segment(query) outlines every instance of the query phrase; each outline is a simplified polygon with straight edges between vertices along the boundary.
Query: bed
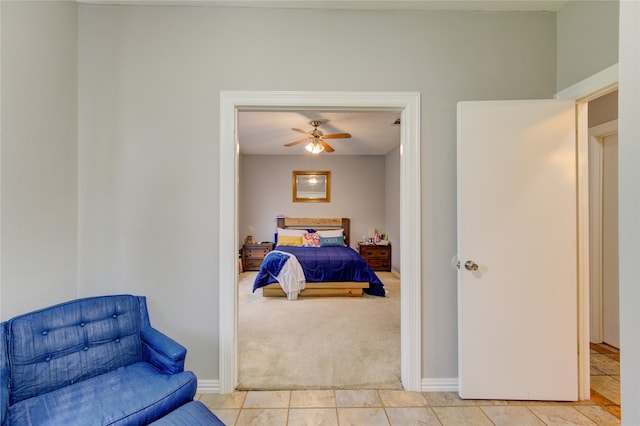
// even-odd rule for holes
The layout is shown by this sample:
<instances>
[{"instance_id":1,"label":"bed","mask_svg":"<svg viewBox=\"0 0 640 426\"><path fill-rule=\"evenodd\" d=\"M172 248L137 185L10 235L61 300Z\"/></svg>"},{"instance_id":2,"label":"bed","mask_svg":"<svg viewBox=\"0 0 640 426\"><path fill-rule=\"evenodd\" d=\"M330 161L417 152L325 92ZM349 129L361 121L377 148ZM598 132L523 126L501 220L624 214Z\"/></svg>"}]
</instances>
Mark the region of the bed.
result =
<instances>
[{"instance_id":1,"label":"bed","mask_svg":"<svg viewBox=\"0 0 640 426\"><path fill-rule=\"evenodd\" d=\"M278 243L273 254L268 254L254 282L253 291L261 289L265 297L287 296L275 276L273 268L274 257L280 254L280 260L292 254L302 268L306 282L304 290L299 293L300 297L316 296L361 297L364 293L375 296L385 296L385 289L383 283L358 252L349 246L350 222L349 218L287 218L279 217L277 221L278 229ZM311 239L319 235L325 235L322 246L312 245L304 246L290 245L289 235L297 235L296 231L287 235L284 230L297 230L307 238ZM344 242L333 244L334 235L343 234Z\"/></svg>"}]
</instances>

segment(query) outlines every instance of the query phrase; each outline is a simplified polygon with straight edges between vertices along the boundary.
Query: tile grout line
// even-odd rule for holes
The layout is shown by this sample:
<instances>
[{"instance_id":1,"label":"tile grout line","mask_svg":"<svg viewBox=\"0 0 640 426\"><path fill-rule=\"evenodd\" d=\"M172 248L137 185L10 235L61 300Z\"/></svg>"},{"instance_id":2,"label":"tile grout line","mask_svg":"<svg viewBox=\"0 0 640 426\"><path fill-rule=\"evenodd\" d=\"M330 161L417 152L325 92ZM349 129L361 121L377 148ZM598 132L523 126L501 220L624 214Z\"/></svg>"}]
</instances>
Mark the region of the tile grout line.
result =
<instances>
[{"instance_id":1,"label":"tile grout line","mask_svg":"<svg viewBox=\"0 0 640 426\"><path fill-rule=\"evenodd\" d=\"M432 413L439 422L442 422L428 398L421 392L422 402L414 407L413 402L406 406L401 404L400 406L393 405L393 398L388 402L392 405L387 404L383 398L384 389L375 389L375 394L379 401L380 407L384 409L387 421L391 424L391 417L388 408L395 408L404 409L421 407L426 408L430 408ZM615 417L619 418L619 414L616 413L616 407L619 412L619 406L609 399L603 396L594 390L588 405L599 407ZM238 426L241 413L250 409L246 405L250 391L241 392L242 399L239 405L238 414L235 418L234 424ZM291 410L295 408L322 408L320 407L293 407L293 390L286 390L288 397L286 420L287 424L291 419ZM339 424L340 420L339 413L339 406L337 398L336 390L332 389L330 394L333 398L333 407L321 407L324 408L334 408L334 413ZM548 401L548 405L558 405L571 406L583 416L594 422L590 416L577 409L577 406L586 405L578 403L560 404ZM533 411L532 406L527 405L527 401L522 401L520 405L524 405L528 412L540 420L542 419ZM484 416L488 417L488 415L482 407L486 407L480 402L476 401L474 405L482 410ZM459 406L454 404L450 407L461 408L467 405L464 404ZM203 400L203 395L199 394L197 400ZM604 374L604 376L615 378L615 376ZM277 407L263 407L264 409ZM367 408L365 407L351 407L354 408ZM444 407L449 407L445 402ZM492 424L494 422L489 418Z\"/></svg>"},{"instance_id":2,"label":"tile grout line","mask_svg":"<svg viewBox=\"0 0 640 426\"><path fill-rule=\"evenodd\" d=\"M336 391L335 389L331 390L333 391L335 406L335 412L337 424L339 426L340 424L340 419L339 414L337 396Z\"/></svg>"},{"instance_id":3,"label":"tile grout line","mask_svg":"<svg viewBox=\"0 0 640 426\"><path fill-rule=\"evenodd\" d=\"M542 424L547 425L549 425L544 421L543 421L534 411L530 409L530 407L525 406L525 407L528 411L532 413L533 416L539 420Z\"/></svg>"}]
</instances>

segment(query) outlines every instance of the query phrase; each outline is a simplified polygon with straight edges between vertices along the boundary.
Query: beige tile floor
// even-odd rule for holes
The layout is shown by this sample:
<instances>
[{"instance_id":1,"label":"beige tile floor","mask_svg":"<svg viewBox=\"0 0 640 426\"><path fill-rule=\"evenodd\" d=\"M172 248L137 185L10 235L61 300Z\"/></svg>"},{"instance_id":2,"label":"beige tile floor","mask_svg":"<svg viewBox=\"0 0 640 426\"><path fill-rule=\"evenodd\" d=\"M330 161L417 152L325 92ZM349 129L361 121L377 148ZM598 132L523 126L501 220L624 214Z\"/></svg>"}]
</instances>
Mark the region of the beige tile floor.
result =
<instances>
[{"instance_id":1,"label":"beige tile floor","mask_svg":"<svg viewBox=\"0 0 640 426\"><path fill-rule=\"evenodd\" d=\"M521 401L462 400L453 392L435 392L423 393L398 390L297 390L275 391L238 391L231 394L200 394L195 397L204 403L228 426L258 425L263 426L356 426L464 425L616 425L620 424L619 353L615 348L592 344L591 362L592 394L591 400L572 403Z\"/></svg>"}]
</instances>

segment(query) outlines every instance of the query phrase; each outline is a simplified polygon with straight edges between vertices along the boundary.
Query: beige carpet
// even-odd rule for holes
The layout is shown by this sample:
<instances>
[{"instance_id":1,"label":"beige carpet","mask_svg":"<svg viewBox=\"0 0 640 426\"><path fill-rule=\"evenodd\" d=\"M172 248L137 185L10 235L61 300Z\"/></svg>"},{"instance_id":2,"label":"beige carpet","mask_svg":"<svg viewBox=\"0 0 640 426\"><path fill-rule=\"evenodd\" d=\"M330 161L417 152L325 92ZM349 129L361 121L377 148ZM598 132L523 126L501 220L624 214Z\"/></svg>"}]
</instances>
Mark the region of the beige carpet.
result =
<instances>
[{"instance_id":1,"label":"beige carpet","mask_svg":"<svg viewBox=\"0 0 640 426\"><path fill-rule=\"evenodd\" d=\"M254 390L303 389L401 389L400 374L400 280L390 273L376 272L389 292L385 298L365 295L361 298L301 298L295 301L288 301L284 298L262 298L261 290L251 293L255 272L245 272L239 276L239 327L238 331L239 359L239 389Z\"/></svg>"}]
</instances>

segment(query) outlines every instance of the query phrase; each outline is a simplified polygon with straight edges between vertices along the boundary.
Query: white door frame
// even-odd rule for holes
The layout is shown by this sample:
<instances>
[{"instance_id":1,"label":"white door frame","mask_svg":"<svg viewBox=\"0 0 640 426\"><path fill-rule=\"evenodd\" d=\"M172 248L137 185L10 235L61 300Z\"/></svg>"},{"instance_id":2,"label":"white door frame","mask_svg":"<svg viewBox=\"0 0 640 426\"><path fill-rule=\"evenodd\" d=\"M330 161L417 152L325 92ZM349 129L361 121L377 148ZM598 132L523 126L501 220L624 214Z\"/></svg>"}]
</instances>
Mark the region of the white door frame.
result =
<instances>
[{"instance_id":1,"label":"white door frame","mask_svg":"<svg viewBox=\"0 0 640 426\"><path fill-rule=\"evenodd\" d=\"M588 129L589 139L589 180L591 184L589 189L590 225L590 340L596 342L603 342L603 302L602 293L603 289L602 276L602 193L603 171L602 167L603 155L603 144L604 138L618 132L618 119Z\"/></svg>"},{"instance_id":2,"label":"white door frame","mask_svg":"<svg viewBox=\"0 0 640 426\"><path fill-rule=\"evenodd\" d=\"M406 390L421 391L422 340L421 285L421 188L420 165L420 92L327 92L221 91L220 96L220 148L219 163L220 191L219 230L219 389L221 394L235 391L238 377L237 301L238 205L238 168L239 142L237 136L237 111L244 109L290 110L294 109L337 110L395 110L401 112L400 181L400 225L402 257L400 261L403 285L401 296L401 381Z\"/></svg>"},{"instance_id":3,"label":"white door frame","mask_svg":"<svg viewBox=\"0 0 640 426\"><path fill-rule=\"evenodd\" d=\"M589 231L589 175L588 148L589 144L588 129L588 102L594 99L617 89L618 81L618 63L607 68L556 94L556 99L571 99L576 101L577 127L576 131L577 143L578 204L577 208L578 222L578 353L579 400L586 400L590 399L590 299L589 290L590 286L589 273L590 264Z\"/></svg>"}]
</instances>

